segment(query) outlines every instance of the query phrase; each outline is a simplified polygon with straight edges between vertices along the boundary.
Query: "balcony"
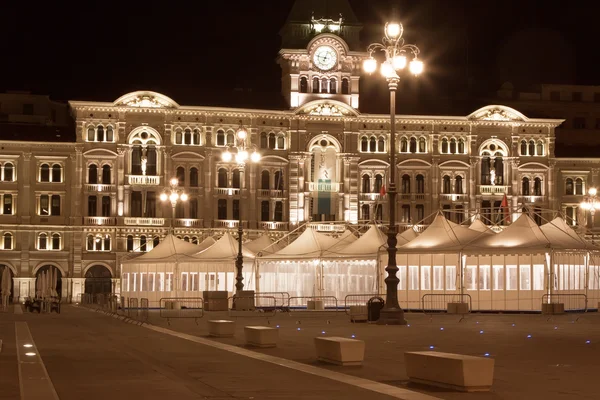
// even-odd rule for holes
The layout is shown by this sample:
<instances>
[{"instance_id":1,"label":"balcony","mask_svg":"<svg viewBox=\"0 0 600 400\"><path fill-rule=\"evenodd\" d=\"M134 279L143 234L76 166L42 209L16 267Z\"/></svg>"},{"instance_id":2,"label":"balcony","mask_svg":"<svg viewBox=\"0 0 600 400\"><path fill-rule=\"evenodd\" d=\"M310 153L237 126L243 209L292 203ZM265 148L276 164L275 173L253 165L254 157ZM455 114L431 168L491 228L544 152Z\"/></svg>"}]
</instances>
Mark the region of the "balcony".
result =
<instances>
[{"instance_id":1,"label":"balcony","mask_svg":"<svg viewBox=\"0 0 600 400\"><path fill-rule=\"evenodd\" d=\"M459 202L463 202L468 200L468 195L464 194L440 194L440 200L445 201Z\"/></svg>"},{"instance_id":2,"label":"balcony","mask_svg":"<svg viewBox=\"0 0 600 400\"><path fill-rule=\"evenodd\" d=\"M360 201L378 201L382 198L381 197L380 193L360 193L359 196Z\"/></svg>"},{"instance_id":3,"label":"balcony","mask_svg":"<svg viewBox=\"0 0 600 400\"><path fill-rule=\"evenodd\" d=\"M258 196L261 197L265 197L277 199L278 198L283 198L287 197L285 191L281 190L260 189L258 191Z\"/></svg>"},{"instance_id":4,"label":"balcony","mask_svg":"<svg viewBox=\"0 0 600 400\"><path fill-rule=\"evenodd\" d=\"M286 222L265 221L264 221L259 223L261 224L260 225L261 229L268 230L284 231L288 230L288 223Z\"/></svg>"},{"instance_id":5,"label":"balcony","mask_svg":"<svg viewBox=\"0 0 600 400\"><path fill-rule=\"evenodd\" d=\"M160 176L135 175L128 175L128 181L129 185L133 185L152 186L160 185Z\"/></svg>"},{"instance_id":6,"label":"balcony","mask_svg":"<svg viewBox=\"0 0 600 400\"><path fill-rule=\"evenodd\" d=\"M165 218L158 218L138 217L124 217L124 224L127 225L153 226L164 226L165 222Z\"/></svg>"},{"instance_id":7,"label":"balcony","mask_svg":"<svg viewBox=\"0 0 600 400\"><path fill-rule=\"evenodd\" d=\"M90 192L112 192L116 191L116 187L115 185L95 184L86 184L85 187L85 191Z\"/></svg>"},{"instance_id":8,"label":"balcony","mask_svg":"<svg viewBox=\"0 0 600 400\"><path fill-rule=\"evenodd\" d=\"M312 222L307 224L309 227L320 232L344 232L346 228L346 224L344 223L337 223L333 222L331 223L321 222Z\"/></svg>"},{"instance_id":9,"label":"balcony","mask_svg":"<svg viewBox=\"0 0 600 400\"><path fill-rule=\"evenodd\" d=\"M116 218L114 217L95 217L87 216L89 217L84 217L83 221L84 225L115 225L116 223Z\"/></svg>"},{"instance_id":10,"label":"balcony","mask_svg":"<svg viewBox=\"0 0 600 400\"><path fill-rule=\"evenodd\" d=\"M237 228L239 224L239 220L213 220L213 227L216 228ZM247 221L242 221L242 227L246 229L248 224Z\"/></svg>"},{"instance_id":11,"label":"balcony","mask_svg":"<svg viewBox=\"0 0 600 400\"><path fill-rule=\"evenodd\" d=\"M203 220L201 219L184 219L178 218L180 219L175 219L175 226L180 227L185 227L202 228L203 226Z\"/></svg>"},{"instance_id":12,"label":"balcony","mask_svg":"<svg viewBox=\"0 0 600 400\"><path fill-rule=\"evenodd\" d=\"M230 196L235 195L235 196L239 195L240 191L240 189L238 188L215 188L215 194L218 195L228 195Z\"/></svg>"},{"instance_id":13,"label":"balcony","mask_svg":"<svg viewBox=\"0 0 600 400\"><path fill-rule=\"evenodd\" d=\"M544 196L528 195L520 196L519 197L519 201L522 203L531 203L540 202L544 201L545 197Z\"/></svg>"},{"instance_id":14,"label":"balcony","mask_svg":"<svg viewBox=\"0 0 600 400\"><path fill-rule=\"evenodd\" d=\"M487 185L479 185L479 194L484 195L499 195L508 194L508 190L509 186Z\"/></svg>"},{"instance_id":15,"label":"balcony","mask_svg":"<svg viewBox=\"0 0 600 400\"><path fill-rule=\"evenodd\" d=\"M334 183L305 182L305 191L314 192L316 191L321 192L330 192L335 193L340 192L342 188L342 184L333 182Z\"/></svg>"}]
</instances>

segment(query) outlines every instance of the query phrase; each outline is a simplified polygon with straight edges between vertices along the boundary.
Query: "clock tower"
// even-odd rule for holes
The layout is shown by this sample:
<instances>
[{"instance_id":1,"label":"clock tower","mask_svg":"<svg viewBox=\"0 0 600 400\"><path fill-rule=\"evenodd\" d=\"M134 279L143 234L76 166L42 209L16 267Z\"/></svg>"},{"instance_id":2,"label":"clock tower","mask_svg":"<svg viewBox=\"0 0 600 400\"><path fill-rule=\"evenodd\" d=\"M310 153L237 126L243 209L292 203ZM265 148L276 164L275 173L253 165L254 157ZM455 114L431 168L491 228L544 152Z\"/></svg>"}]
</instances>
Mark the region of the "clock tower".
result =
<instances>
[{"instance_id":1,"label":"clock tower","mask_svg":"<svg viewBox=\"0 0 600 400\"><path fill-rule=\"evenodd\" d=\"M368 55L364 52L355 50L361 45L358 40L361 27L347 1L333 0L296 0L289 17L281 32L283 49L279 53L278 62L282 69L282 92L290 107L294 109L315 100L329 99L341 102L356 109L359 107L359 83L362 61Z\"/></svg>"}]
</instances>

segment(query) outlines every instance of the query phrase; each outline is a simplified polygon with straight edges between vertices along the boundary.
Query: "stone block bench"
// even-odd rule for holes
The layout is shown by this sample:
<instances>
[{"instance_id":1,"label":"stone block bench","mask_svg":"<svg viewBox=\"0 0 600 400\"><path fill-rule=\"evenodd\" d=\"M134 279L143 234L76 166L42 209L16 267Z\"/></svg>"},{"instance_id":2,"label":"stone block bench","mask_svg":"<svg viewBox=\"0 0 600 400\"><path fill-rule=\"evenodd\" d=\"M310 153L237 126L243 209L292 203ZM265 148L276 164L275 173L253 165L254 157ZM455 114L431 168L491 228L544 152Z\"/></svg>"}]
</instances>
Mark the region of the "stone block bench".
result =
<instances>
[{"instance_id":1,"label":"stone block bench","mask_svg":"<svg viewBox=\"0 0 600 400\"><path fill-rule=\"evenodd\" d=\"M209 336L218 337L233 337L235 330L235 322L228 320L208 320L208 326Z\"/></svg>"},{"instance_id":2,"label":"stone block bench","mask_svg":"<svg viewBox=\"0 0 600 400\"><path fill-rule=\"evenodd\" d=\"M319 361L345 366L352 365L361 365L364 358L365 345L365 341L341 337L315 337L315 345L317 357Z\"/></svg>"},{"instance_id":3,"label":"stone block bench","mask_svg":"<svg viewBox=\"0 0 600 400\"><path fill-rule=\"evenodd\" d=\"M494 360L488 358L432 351L424 351L420 352L405 352L406 371L410 381L467 392L484 391L489 391L492 385L494 368Z\"/></svg>"},{"instance_id":4,"label":"stone block bench","mask_svg":"<svg viewBox=\"0 0 600 400\"><path fill-rule=\"evenodd\" d=\"M324 310L324 301L322 300L308 300L307 303L307 309L310 310L320 311Z\"/></svg>"},{"instance_id":5,"label":"stone block bench","mask_svg":"<svg viewBox=\"0 0 600 400\"><path fill-rule=\"evenodd\" d=\"M366 322L368 319L368 313L367 306L360 305L356 305L354 306L350 306L350 313L349 311L351 323L352 322Z\"/></svg>"},{"instance_id":6,"label":"stone block bench","mask_svg":"<svg viewBox=\"0 0 600 400\"><path fill-rule=\"evenodd\" d=\"M278 339L278 330L279 329L265 326L245 326L244 328L246 343L248 345L264 348L271 347L276 347Z\"/></svg>"}]
</instances>

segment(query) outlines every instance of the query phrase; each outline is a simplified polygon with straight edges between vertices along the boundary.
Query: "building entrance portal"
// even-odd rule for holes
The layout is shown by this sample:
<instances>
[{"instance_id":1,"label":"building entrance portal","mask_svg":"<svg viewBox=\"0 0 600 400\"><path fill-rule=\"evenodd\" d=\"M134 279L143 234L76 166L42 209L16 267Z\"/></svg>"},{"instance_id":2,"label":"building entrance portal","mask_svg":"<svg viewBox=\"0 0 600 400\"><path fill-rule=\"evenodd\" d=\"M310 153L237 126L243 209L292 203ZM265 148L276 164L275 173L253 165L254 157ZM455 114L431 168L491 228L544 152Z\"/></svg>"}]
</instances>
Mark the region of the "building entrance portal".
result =
<instances>
[{"instance_id":1,"label":"building entrance portal","mask_svg":"<svg viewBox=\"0 0 600 400\"><path fill-rule=\"evenodd\" d=\"M100 265L94 265L88 269L85 275L85 293L94 295L99 294L112 294L112 276L110 270L104 266Z\"/></svg>"},{"instance_id":2,"label":"building entrance portal","mask_svg":"<svg viewBox=\"0 0 600 400\"><path fill-rule=\"evenodd\" d=\"M337 202L339 190L339 175L337 155L339 151L338 144L327 135L323 135L313 141L310 150L312 154L311 167L308 187L311 197L311 209L309 214L312 216L312 221L335 221L340 217L337 212Z\"/></svg>"}]
</instances>

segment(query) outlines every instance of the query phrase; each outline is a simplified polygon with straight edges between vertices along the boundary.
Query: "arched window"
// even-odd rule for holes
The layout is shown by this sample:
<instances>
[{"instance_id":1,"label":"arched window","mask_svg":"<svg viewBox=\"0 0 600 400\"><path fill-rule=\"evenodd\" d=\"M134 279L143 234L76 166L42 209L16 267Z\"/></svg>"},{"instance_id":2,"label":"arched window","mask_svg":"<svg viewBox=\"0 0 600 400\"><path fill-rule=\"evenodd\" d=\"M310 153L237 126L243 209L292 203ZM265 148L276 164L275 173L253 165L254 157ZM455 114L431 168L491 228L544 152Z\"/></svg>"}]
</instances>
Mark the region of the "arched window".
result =
<instances>
[{"instance_id":1,"label":"arched window","mask_svg":"<svg viewBox=\"0 0 600 400\"><path fill-rule=\"evenodd\" d=\"M260 148L265 149L269 148L268 147L268 143L267 134L266 132L262 132L260 136Z\"/></svg>"},{"instance_id":2,"label":"arched window","mask_svg":"<svg viewBox=\"0 0 600 400\"><path fill-rule=\"evenodd\" d=\"M451 194L451 183L450 176L446 175L443 178L443 186L442 193L445 194Z\"/></svg>"},{"instance_id":3,"label":"arched window","mask_svg":"<svg viewBox=\"0 0 600 400\"><path fill-rule=\"evenodd\" d=\"M542 196L542 180L538 177L537 176L534 180L534 196Z\"/></svg>"},{"instance_id":4,"label":"arched window","mask_svg":"<svg viewBox=\"0 0 600 400\"><path fill-rule=\"evenodd\" d=\"M226 188L228 183L227 182L228 179L227 174L227 170L224 168L220 168L218 171L218 182L217 184L219 188Z\"/></svg>"},{"instance_id":5,"label":"arched window","mask_svg":"<svg viewBox=\"0 0 600 400\"><path fill-rule=\"evenodd\" d=\"M86 245L86 250L89 251L93 251L94 249L94 239L93 235L89 235L87 236Z\"/></svg>"},{"instance_id":6,"label":"arched window","mask_svg":"<svg viewBox=\"0 0 600 400\"><path fill-rule=\"evenodd\" d=\"M369 204L363 204L361 207L361 219L366 221L370 220L370 208Z\"/></svg>"},{"instance_id":7,"label":"arched window","mask_svg":"<svg viewBox=\"0 0 600 400\"><path fill-rule=\"evenodd\" d=\"M421 194L425 193L424 188L424 176L420 174L416 176L416 193Z\"/></svg>"},{"instance_id":8,"label":"arched window","mask_svg":"<svg viewBox=\"0 0 600 400\"><path fill-rule=\"evenodd\" d=\"M504 168L503 159L500 153L496 153L495 160L494 158L495 180L495 184L498 185L504 185L504 178L503 180Z\"/></svg>"},{"instance_id":9,"label":"arched window","mask_svg":"<svg viewBox=\"0 0 600 400\"><path fill-rule=\"evenodd\" d=\"M193 131L192 138L192 144L196 145L200 145L200 132L198 129L194 129Z\"/></svg>"},{"instance_id":10,"label":"arched window","mask_svg":"<svg viewBox=\"0 0 600 400\"><path fill-rule=\"evenodd\" d=\"M147 149L147 160L146 171L147 175L157 175L157 151L155 146L151 145L149 145Z\"/></svg>"},{"instance_id":11,"label":"arched window","mask_svg":"<svg viewBox=\"0 0 600 400\"><path fill-rule=\"evenodd\" d=\"M225 146L225 135L224 131L220 130L218 132L217 130L216 142L217 146Z\"/></svg>"},{"instance_id":12,"label":"arched window","mask_svg":"<svg viewBox=\"0 0 600 400\"><path fill-rule=\"evenodd\" d=\"M520 144L520 151L522 156L527 155L527 142L526 140L522 140Z\"/></svg>"},{"instance_id":13,"label":"arched window","mask_svg":"<svg viewBox=\"0 0 600 400\"><path fill-rule=\"evenodd\" d=\"M406 137L402 137L400 141L400 152L405 153L409 152L408 151L408 140Z\"/></svg>"},{"instance_id":14,"label":"arched window","mask_svg":"<svg viewBox=\"0 0 600 400\"><path fill-rule=\"evenodd\" d=\"M191 239L191 243L194 244L196 244L197 246L198 242L198 238L197 236L193 236Z\"/></svg>"},{"instance_id":15,"label":"arched window","mask_svg":"<svg viewBox=\"0 0 600 400\"><path fill-rule=\"evenodd\" d=\"M153 248L158 246L160 243L160 238L159 236L155 236L154 238L153 236Z\"/></svg>"},{"instance_id":16,"label":"arched window","mask_svg":"<svg viewBox=\"0 0 600 400\"><path fill-rule=\"evenodd\" d=\"M279 201L278 200L275 204L274 217L274 221L280 222L283 221L283 202Z\"/></svg>"},{"instance_id":17,"label":"arched window","mask_svg":"<svg viewBox=\"0 0 600 400\"><path fill-rule=\"evenodd\" d=\"M185 184L185 168L181 166L176 169L176 177L178 181L178 185L182 188Z\"/></svg>"},{"instance_id":18,"label":"arched window","mask_svg":"<svg viewBox=\"0 0 600 400\"><path fill-rule=\"evenodd\" d=\"M441 150L442 154L448 154L448 140L445 138L443 138L442 141Z\"/></svg>"},{"instance_id":19,"label":"arched window","mask_svg":"<svg viewBox=\"0 0 600 400\"><path fill-rule=\"evenodd\" d=\"M190 237L188 236L184 236L183 241L184 239L184 241L189 243L190 241Z\"/></svg>"},{"instance_id":20,"label":"arched window","mask_svg":"<svg viewBox=\"0 0 600 400\"><path fill-rule=\"evenodd\" d=\"M458 142L458 153L461 154L465 154L465 143L464 139L460 138Z\"/></svg>"},{"instance_id":21,"label":"arched window","mask_svg":"<svg viewBox=\"0 0 600 400\"><path fill-rule=\"evenodd\" d=\"M383 179L382 175L378 174L375 177L374 193L381 193L381 190L383 186Z\"/></svg>"},{"instance_id":22,"label":"arched window","mask_svg":"<svg viewBox=\"0 0 600 400\"><path fill-rule=\"evenodd\" d=\"M530 181L528 177L523 177L522 180L522 187L521 194L524 196L528 196L530 193Z\"/></svg>"},{"instance_id":23,"label":"arched window","mask_svg":"<svg viewBox=\"0 0 600 400\"><path fill-rule=\"evenodd\" d=\"M184 134L184 144L189 145L191 145L192 144L191 131L190 129L185 129Z\"/></svg>"},{"instance_id":24,"label":"arched window","mask_svg":"<svg viewBox=\"0 0 600 400\"><path fill-rule=\"evenodd\" d=\"M126 241L126 249L129 253L130 252L134 250L134 242L133 237L132 235L128 235Z\"/></svg>"},{"instance_id":25,"label":"arched window","mask_svg":"<svg viewBox=\"0 0 600 400\"><path fill-rule=\"evenodd\" d=\"M282 150L286 149L285 148L285 139L284 135L281 134L277 136L277 149Z\"/></svg>"},{"instance_id":26,"label":"arched window","mask_svg":"<svg viewBox=\"0 0 600 400\"><path fill-rule=\"evenodd\" d=\"M376 139L375 137L371 137L369 140L369 151L372 152L376 152Z\"/></svg>"},{"instance_id":27,"label":"arched window","mask_svg":"<svg viewBox=\"0 0 600 400\"><path fill-rule=\"evenodd\" d=\"M45 233L40 233L38 237L38 249L41 250L46 250L47 248L47 234Z\"/></svg>"},{"instance_id":28,"label":"arched window","mask_svg":"<svg viewBox=\"0 0 600 400\"><path fill-rule=\"evenodd\" d=\"M110 251L111 249L111 239L110 235L106 234L103 240L103 250L106 251Z\"/></svg>"},{"instance_id":29,"label":"arched window","mask_svg":"<svg viewBox=\"0 0 600 400\"><path fill-rule=\"evenodd\" d=\"M385 152L385 140L383 137L379 137L378 141L377 150L379 152Z\"/></svg>"},{"instance_id":30,"label":"arched window","mask_svg":"<svg viewBox=\"0 0 600 400\"><path fill-rule=\"evenodd\" d=\"M261 221L269 221L270 219L270 208L269 201L262 201L261 204Z\"/></svg>"},{"instance_id":31,"label":"arched window","mask_svg":"<svg viewBox=\"0 0 600 400\"><path fill-rule=\"evenodd\" d=\"M319 93L319 85L320 81L318 77L314 77L313 79L312 90L313 93Z\"/></svg>"},{"instance_id":32,"label":"arched window","mask_svg":"<svg viewBox=\"0 0 600 400\"><path fill-rule=\"evenodd\" d=\"M535 142L532 140L530 140L528 149L530 157L535 155Z\"/></svg>"},{"instance_id":33,"label":"arched window","mask_svg":"<svg viewBox=\"0 0 600 400\"><path fill-rule=\"evenodd\" d=\"M140 175L142 174L141 163L141 146L139 145L135 145L132 147L131 156L131 173L134 175Z\"/></svg>"},{"instance_id":34,"label":"arched window","mask_svg":"<svg viewBox=\"0 0 600 400\"><path fill-rule=\"evenodd\" d=\"M410 152L412 153L416 153L417 151L417 139L413 137L413 138L410 139Z\"/></svg>"},{"instance_id":35,"label":"arched window","mask_svg":"<svg viewBox=\"0 0 600 400\"><path fill-rule=\"evenodd\" d=\"M368 150L368 138L365 136L364 135L361 139L361 151L363 152L367 152Z\"/></svg>"},{"instance_id":36,"label":"arched window","mask_svg":"<svg viewBox=\"0 0 600 400\"><path fill-rule=\"evenodd\" d=\"M269 171L265 170L263 170L261 174L261 189L266 190L270 189L270 175Z\"/></svg>"},{"instance_id":37,"label":"arched window","mask_svg":"<svg viewBox=\"0 0 600 400\"><path fill-rule=\"evenodd\" d=\"M105 184L111 184L111 169L110 165L106 164L102 166L102 183Z\"/></svg>"},{"instance_id":38,"label":"arched window","mask_svg":"<svg viewBox=\"0 0 600 400\"><path fill-rule=\"evenodd\" d=\"M365 174L362 177L362 193L370 193L371 191L370 183L370 179L369 175Z\"/></svg>"},{"instance_id":39,"label":"arched window","mask_svg":"<svg viewBox=\"0 0 600 400\"><path fill-rule=\"evenodd\" d=\"M306 77L301 77L300 80L300 93L307 93L308 91L308 82Z\"/></svg>"},{"instance_id":40,"label":"arched window","mask_svg":"<svg viewBox=\"0 0 600 400\"><path fill-rule=\"evenodd\" d=\"M334 94L338 93L337 92L337 81L335 78L331 78L330 82L329 83L329 93Z\"/></svg>"},{"instance_id":41,"label":"arched window","mask_svg":"<svg viewBox=\"0 0 600 400\"><path fill-rule=\"evenodd\" d=\"M455 184L454 193L457 194L463 194L463 178L460 176L456 176L455 179Z\"/></svg>"},{"instance_id":42,"label":"arched window","mask_svg":"<svg viewBox=\"0 0 600 400\"><path fill-rule=\"evenodd\" d=\"M457 150L456 141L456 139L452 138L450 141L450 154L456 154Z\"/></svg>"},{"instance_id":43,"label":"arched window","mask_svg":"<svg viewBox=\"0 0 600 400\"><path fill-rule=\"evenodd\" d=\"M146 252L147 250L147 239L145 235L141 235L140 238L140 251L142 252Z\"/></svg>"},{"instance_id":44,"label":"arched window","mask_svg":"<svg viewBox=\"0 0 600 400\"><path fill-rule=\"evenodd\" d=\"M572 178L567 178L565 182L565 194L568 195L573 195L574 193L574 183Z\"/></svg>"},{"instance_id":45,"label":"arched window","mask_svg":"<svg viewBox=\"0 0 600 400\"><path fill-rule=\"evenodd\" d=\"M190 170L190 187L198 187L199 185L199 181L198 177L199 177L198 173L198 169L194 167L193 166Z\"/></svg>"},{"instance_id":46,"label":"arched window","mask_svg":"<svg viewBox=\"0 0 600 400\"><path fill-rule=\"evenodd\" d=\"M583 181L581 178L577 178L575 181L575 195L582 195L584 194Z\"/></svg>"},{"instance_id":47,"label":"arched window","mask_svg":"<svg viewBox=\"0 0 600 400\"><path fill-rule=\"evenodd\" d=\"M52 168L52 182L62 182L62 169L61 165L58 164L54 164Z\"/></svg>"},{"instance_id":48,"label":"arched window","mask_svg":"<svg viewBox=\"0 0 600 400\"><path fill-rule=\"evenodd\" d=\"M410 176L406 174L402 176L402 193L405 194L410 194Z\"/></svg>"},{"instance_id":49,"label":"arched window","mask_svg":"<svg viewBox=\"0 0 600 400\"><path fill-rule=\"evenodd\" d=\"M98 170L96 165L94 164L93 164L88 167L88 183L91 184L97 184L98 182Z\"/></svg>"},{"instance_id":50,"label":"arched window","mask_svg":"<svg viewBox=\"0 0 600 400\"><path fill-rule=\"evenodd\" d=\"M275 189L278 190L284 190L284 179L283 172L281 169L280 171L276 171L275 174L274 178L275 180Z\"/></svg>"},{"instance_id":51,"label":"arched window","mask_svg":"<svg viewBox=\"0 0 600 400\"><path fill-rule=\"evenodd\" d=\"M104 130L103 126L98 126L97 129L97 141L99 142L103 142L104 140Z\"/></svg>"},{"instance_id":52,"label":"arched window","mask_svg":"<svg viewBox=\"0 0 600 400\"><path fill-rule=\"evenodd\" d=\"M537 144L537 155L539 156L543 156L544 154L544 145L542 141L539 141Z\"/></svg>"},{"instance_id":53,"label":"arched window","mask_svg":"<svg viewBox=\"0 0 600 400\"><path fill-rule=\"evenodd\" d=\"M183 138L182 131L178 129L175 134L175 144L183 144Z\"/></svg>"},{"instance_id":54,"label":"arched window","mask_svg":"<svg viewBox=\"0 0 600 400\"><path fill-rule=\"evenodd\" d=\"M14 166L12 163L8 162L5 164L4 165L4 176L3 180L6 181L13 181L14 179Z\"/></svg>"},{"instance_id":55,"label":"arched window","mask_svg":"<svg viewBox=\"0 0 600 400\"><path fill-rule=\"evenodd\" d=\"M233 170L232 179L232 187L235 188L241 188L241 176L240 171L239 169L235 169Z\"/></svg>"},{"instance_id":56,"label":"arched window","mask_svg":"<svg viewBox=\"0 0 600 400\"><path fill-rule=\"evenodd\" d=\"M426 153L426 139L422 137L422 138L419 139L419 153Z\"/></svg>"},{"instance_id":57,"label":"arched window","mask_svg":"<svg viewBox=\"0 0 600 400\"><path fill-rule=\"evenodd\" d=\"M342 94L350 94L349 84L349 80L345 78L343 78L342 81Z\"/></svg>"},{"instance_id":58,"label":"arched window","mask_svg":"<svg viewBox=\"0 0 600 400\"><path fill-rule=\"evenodd\" d=\"M321 93L327 93L328 86L328 82L326 78L322 78L321 81Z\"/></svg>"},{"instance_id":59,"label":"arched window","mask_svg":"<svg viewBox=\"0 0 600 400\"><path fill-rule=\"evenodd\" d=\"M42 164L40 168L40 181L43 182L50 182L50 168L48 164Z\"/></svg>"},{"instance_id":60,"label":"arched window","mask_svg":"<svg viewBox=\"0 0 600 400\"><path fill-rule=\"evenodd\" d=\"M230 132L226 135L227 146L228 145L233 145L234 143L234 134Z\"/></svg>"},{"instance_id":61,"label":"arched window","mask_svg":"<svg viewBox=\"0 0 600 400\"><path fill-rule=\"evenodd\" d=\"M269 149L275 149L276 147L276 141L275 134L272 132L271 132L268 137L268 145Z\"/></svg>"},{"instance_id":62,"label":"arched window","mask_svg":"<svg viewBox=\"0 0 600 400\"><path fill-rule=\"evenodd\" d=\"M52 250L60 250L61 246L61 238L59 234L58 233L54 233L52 236Z\"/></svg>"},{"instance_id":63,"label":"arched window","mask_svg":"<svg viewBox=\"0 0 600 400\"><path fill-rule=\"evenodd\" d=\"M114 135L112 126L108 126L106 132L106 141L111 142L115 141L114 140Z\"/></svg>"},{"instance_id":64,"label":"arched window","mask_svg":"<svg viewBox=\"0 0 600 400\"><path fill-rule=\"evenodd\" d=\"M87 140L88 142L92 142L95 141L95 131L93 127L91 126L90 126L87 131Z\"/></svg>"},{"instance_id":65,"label":"arched window","mask_svg":"<svg viewBox=\"0 0 600 400\"><path fill-rule=\"evenodd\" d=\"M8 233L4 233L3 238L3 249L7 250L11 250L12 248L12 238L13 238L12 234L7 232Z\"/></svg>"}]
</instances>

